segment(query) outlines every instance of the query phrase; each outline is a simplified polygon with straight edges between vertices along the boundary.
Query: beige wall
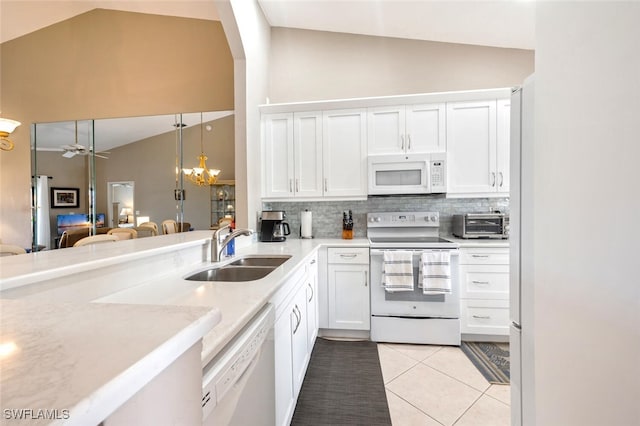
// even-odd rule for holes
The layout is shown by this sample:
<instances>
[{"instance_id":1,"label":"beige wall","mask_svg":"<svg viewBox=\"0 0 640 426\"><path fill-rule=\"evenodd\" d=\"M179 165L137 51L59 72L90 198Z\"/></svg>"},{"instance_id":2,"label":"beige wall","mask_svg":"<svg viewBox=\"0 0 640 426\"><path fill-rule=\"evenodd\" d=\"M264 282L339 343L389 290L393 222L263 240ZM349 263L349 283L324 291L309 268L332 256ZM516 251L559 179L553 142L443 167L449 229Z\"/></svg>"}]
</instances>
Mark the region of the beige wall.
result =
<instances>
[{"instance_id":1,"label":"beige wall","mask_svg":"<svg viewBox=\"0 0 640 426\"><path fill-rule=\"evenodd\" d=\"M150 216L150 220L158 224L167 219L176 219L176 203L174 198L176 153L176 132L170 132L110 150L109 160L96 159L96 205L98 212L107 212L107 182L133 181L135 186L134 207L143 216ZM230 180L234 179L234 120L233 115L207 123L213 127L210 132L204 131L203 137L208 166L221 169L220 179ZM210 188L197 186L185 181L184 221L189 223L196 229L210 229ZM183 128L183 158L185 167L197 166L197 157L200 153L200 126L196 125Z\"/></svg>"},{"instance_id":2,"label":"beige wall","mask_svg":"<svg viewBox=\"0 0 640 426\"><path fill-rule=\"evenodd\" d=\"M518 85L534 71L534 51L487 47L458 44L411 40L282 28L271 28L270 82L270 102L274 103L407 94L506 87Z\"/></svg>"},{"instance_id":3,"label":"beige wall","mask_svg":"<svg viewBox=\"0 0 640 426\"><path fill-rule=\"evenodd\" d=\"M233 63L224 32L219 22L97 9L0 45L1 73L0 87L2 116L20 120L23 124L11 136L16 145L14 151L0 153L0 238L5 242L29 246L31 238L29 124L35 122L62 121L78 119L100 118L233 109Z\"/></svg>"}]
</instances>

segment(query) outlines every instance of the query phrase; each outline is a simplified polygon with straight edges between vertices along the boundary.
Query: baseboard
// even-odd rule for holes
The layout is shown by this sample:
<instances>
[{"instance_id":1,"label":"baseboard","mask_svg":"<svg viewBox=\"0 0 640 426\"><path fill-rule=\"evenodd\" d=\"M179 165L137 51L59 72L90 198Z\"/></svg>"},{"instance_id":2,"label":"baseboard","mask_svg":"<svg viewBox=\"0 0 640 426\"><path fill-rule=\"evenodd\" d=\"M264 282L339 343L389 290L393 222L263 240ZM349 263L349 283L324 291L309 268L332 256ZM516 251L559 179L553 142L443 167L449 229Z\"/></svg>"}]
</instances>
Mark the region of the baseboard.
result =
<instances>
[{"instance_id":1,"label":"baseboard","mask_svg":"<svg viewBox=\"0 0 640 426\"><path fill-rule=\"evenodd\" d=\"M318 337L340 340L370 340L370 332L367 330L353 330L331 329L319 329L318 333Z\"/></svg>"}]
</instances>

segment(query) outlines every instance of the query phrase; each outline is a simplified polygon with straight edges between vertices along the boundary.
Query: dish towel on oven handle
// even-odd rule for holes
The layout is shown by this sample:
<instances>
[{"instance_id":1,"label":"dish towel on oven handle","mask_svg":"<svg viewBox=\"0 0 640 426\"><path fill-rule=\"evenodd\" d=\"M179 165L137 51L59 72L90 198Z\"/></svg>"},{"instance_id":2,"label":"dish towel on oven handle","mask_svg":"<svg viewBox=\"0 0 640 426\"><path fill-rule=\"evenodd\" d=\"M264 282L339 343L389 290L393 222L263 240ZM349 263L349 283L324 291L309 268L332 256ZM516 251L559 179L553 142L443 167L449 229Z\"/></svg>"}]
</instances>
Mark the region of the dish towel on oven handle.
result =
<instances>
[{"instance_id":1,"label":"dish towel on oven handle","mask_svg":"<svg viewBox=\"0 0 640 426\"><path fill-rule=\"evenodd\" d=\"M433 251L423 252L420 257L419 272L419 282L418 287L423 289L423 294L451 294L451 276L450 255L450 251Z\"/></svg>"},{"instance_id":2,"label":"dish towel on oven handle","mask_svg":"<svg viewBox=\"0 0 640 426\"><path fill-rule=\"evenodd\" d=\"M413 265L412 262L413 252L409 251L396 251L386 250L383 255L383 264L382 285L387 292L414 291Z\"/></svg>"}]
</instances>

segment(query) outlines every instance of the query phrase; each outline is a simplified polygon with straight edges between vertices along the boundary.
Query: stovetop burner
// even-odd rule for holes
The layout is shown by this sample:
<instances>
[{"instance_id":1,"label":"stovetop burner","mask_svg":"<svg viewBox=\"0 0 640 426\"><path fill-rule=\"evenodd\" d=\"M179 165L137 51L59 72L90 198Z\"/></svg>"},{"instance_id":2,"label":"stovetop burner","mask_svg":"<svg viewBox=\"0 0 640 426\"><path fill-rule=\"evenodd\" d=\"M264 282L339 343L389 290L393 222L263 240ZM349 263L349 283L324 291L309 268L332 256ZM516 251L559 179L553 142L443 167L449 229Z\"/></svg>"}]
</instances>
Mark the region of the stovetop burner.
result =
<instances>
[{"instance_id":1,"label":"stovetop burner","mask_svg":"<svg viewBox=\"0 0 640 426\"><path fill-rule=\"evenodd\" d=\"M372 248L387 249L457 249L458 244L439 236L439 214L435 212L383 212L381 213L368 213L367 218L367 234Z\"/></svg>"}]
</instances>

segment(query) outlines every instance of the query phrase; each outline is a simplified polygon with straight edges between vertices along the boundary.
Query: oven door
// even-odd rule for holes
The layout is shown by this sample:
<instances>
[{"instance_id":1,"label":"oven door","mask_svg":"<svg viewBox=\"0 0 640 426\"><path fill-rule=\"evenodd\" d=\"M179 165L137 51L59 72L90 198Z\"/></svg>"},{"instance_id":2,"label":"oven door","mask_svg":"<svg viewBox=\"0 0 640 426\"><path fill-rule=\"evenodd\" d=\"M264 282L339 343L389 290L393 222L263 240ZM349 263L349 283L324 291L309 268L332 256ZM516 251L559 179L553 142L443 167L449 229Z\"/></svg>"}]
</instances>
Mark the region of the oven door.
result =
<instances>
[{"instance_id":1,"label":"oven door","mask_svg":"<svg viewBox=\"0 0 640 426\"><path fill-rule=\"evenodd\" d=\"M459 263L459 250L450 250L451 256L451 274L452 294L443 295L424 295L421 288L418 288L418 272L420 255L429 249L421 249L409 250L414 252L413 261L414 291L398 292L391 293L386 291L382 285L383 254L386 249L370 249L371 283L370 287L371 295L371 315L376 316L392 316L426 318L459 318L460 308L459 299L460 291L458 267Z\"/></svg>"}]
</instances>

